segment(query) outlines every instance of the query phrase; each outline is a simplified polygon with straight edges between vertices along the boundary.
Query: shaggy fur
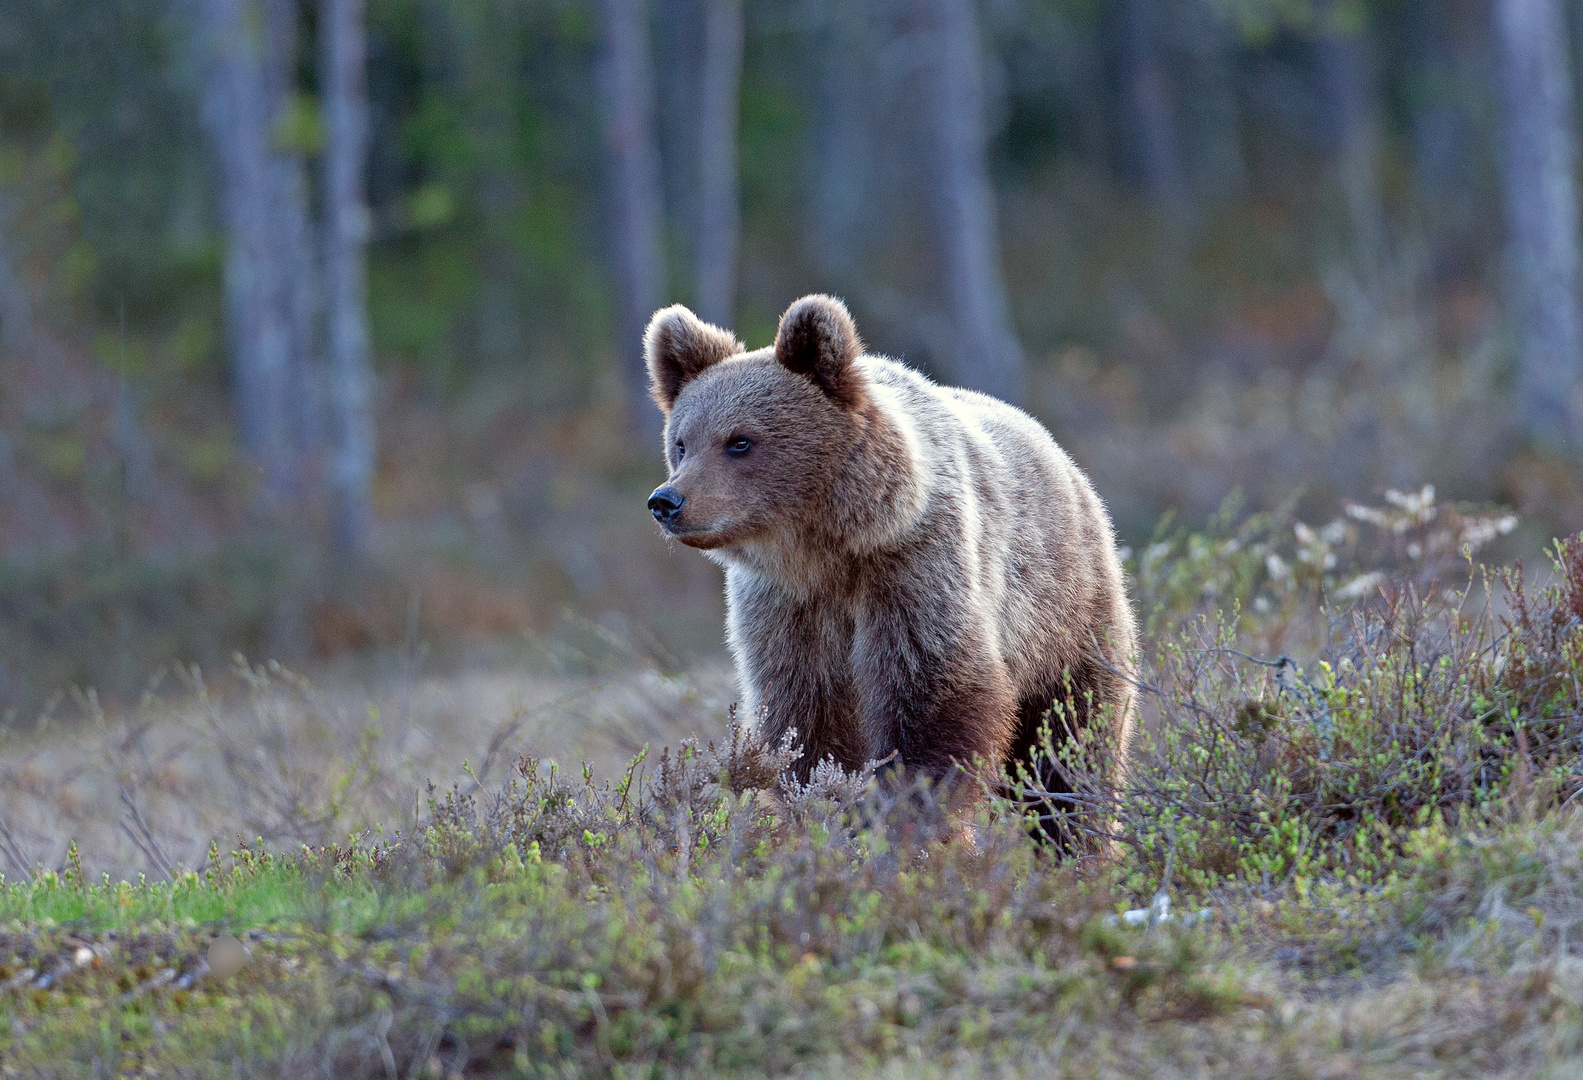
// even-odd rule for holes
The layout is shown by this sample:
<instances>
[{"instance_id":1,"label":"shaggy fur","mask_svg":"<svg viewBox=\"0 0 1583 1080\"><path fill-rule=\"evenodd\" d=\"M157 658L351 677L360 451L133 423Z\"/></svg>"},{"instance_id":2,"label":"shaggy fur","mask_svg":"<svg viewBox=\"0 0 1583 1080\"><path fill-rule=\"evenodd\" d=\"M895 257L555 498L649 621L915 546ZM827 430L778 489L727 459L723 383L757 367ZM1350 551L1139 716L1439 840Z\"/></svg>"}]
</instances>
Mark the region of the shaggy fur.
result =
<instances>
[{"instance_id":1,"label":"shaggy fur","mask_svg":"<svg viewBox=\"0 0 1583 1080\"><path fill-rule=\"evenodd\" d=\"M1081 726L1099 703L1112 728L1116 775L1123 766L1131 721L1134 626L1106 510L1083 474L1037 422L1013 407L979 393L942 387L897 362L865 354L849 313L837 299L810 295L784 314L773 348L744 352L733 336L674 306L655 315L645 340L655 399L666 413L667 497L685 499L664 530L725 566L728 607L727 634L749 717L761 716L771 740L794 728L804 749L800 774L828 756L851 770L895 752L906 769L945 779L958 764L998 767L1030 748L1053 702L1064 698Z\"/></svg>"}]
</instances>

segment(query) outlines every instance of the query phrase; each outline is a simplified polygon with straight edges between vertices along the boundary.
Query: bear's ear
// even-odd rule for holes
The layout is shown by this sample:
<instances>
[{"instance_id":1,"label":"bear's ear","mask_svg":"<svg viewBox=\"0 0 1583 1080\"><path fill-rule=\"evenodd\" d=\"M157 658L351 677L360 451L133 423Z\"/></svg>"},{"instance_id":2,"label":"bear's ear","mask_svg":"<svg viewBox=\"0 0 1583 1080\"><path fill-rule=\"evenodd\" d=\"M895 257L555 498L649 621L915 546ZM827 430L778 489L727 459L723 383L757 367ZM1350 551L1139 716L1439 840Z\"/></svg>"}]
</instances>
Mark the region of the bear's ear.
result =
<instances>
[{"instance_id":1,"label":"bear's ear","mask_svg":"<svg viewBox=\"0 0 1583 1080\"><path fill-rule=\"evenodd\" d=\"M731 333L702 321L684 306L677 305L659 310L652 318L644 334L644 351L650 379L650 395L662 411L669 416L676 399L683 387L709 367L744 351L744 347Z\"/></svg>"},{"instance_id":2,"label":"bear's ear","mask_svg":"<svg viewBox=\"0 0 1583 1080\"><path fill-rule=\"evenodd\" d=\"M793 303L782 316L774 345L776 360L790 370L808 377L832 400L846 408L856 408L864 398L864 382L854 363L864 350L848 310L840 300L826 295L809 295Z\"/></svg>"}]
</instances>

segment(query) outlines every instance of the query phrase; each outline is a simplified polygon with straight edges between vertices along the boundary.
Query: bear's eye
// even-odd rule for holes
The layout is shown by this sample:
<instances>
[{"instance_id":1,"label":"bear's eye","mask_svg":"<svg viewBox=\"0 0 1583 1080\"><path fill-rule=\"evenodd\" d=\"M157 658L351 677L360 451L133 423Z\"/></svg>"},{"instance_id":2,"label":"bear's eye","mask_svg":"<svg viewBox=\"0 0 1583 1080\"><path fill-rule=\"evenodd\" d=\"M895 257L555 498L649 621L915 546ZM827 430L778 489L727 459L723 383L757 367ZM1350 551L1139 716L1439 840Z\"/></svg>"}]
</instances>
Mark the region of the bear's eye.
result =
<instances>
[{"instance_id":1,"label":"bear's eye","mask_svg":"<svg viewBox=\"0 0 1583 1080\"><path fill-rule=\"evenodd\" d=\"M685 447L682 441L678 440L676 444L676 454L678 461L685 457Z\"/></svg>"},{"instance_id":2,"label":"bear's eye","mask_svg":"<svg viewBox=\"0 0 1583 1080\"><path fill-rule=\"evenodd\" d=\"M740 456L746 454L751 448L752 444L750 440L744 437L737 437L728 442L725 449L727 453L736 456Z\"/></svg>"}]
</instances>

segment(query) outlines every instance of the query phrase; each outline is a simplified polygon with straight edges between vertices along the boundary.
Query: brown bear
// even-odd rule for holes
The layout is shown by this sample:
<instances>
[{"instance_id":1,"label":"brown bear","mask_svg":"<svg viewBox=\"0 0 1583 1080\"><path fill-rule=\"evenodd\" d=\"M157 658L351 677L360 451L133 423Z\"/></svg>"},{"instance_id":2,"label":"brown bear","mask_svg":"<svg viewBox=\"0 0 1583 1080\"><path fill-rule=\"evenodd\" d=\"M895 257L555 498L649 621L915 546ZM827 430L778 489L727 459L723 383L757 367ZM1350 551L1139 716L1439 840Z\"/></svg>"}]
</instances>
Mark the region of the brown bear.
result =
<instances>
[{"instance_id":1,"label":"brown bear","mask_svg":"<svg viewBox=\"0 0 1583 1080\"><path fill-rule=\"evenodd\" d=\"M653 398L666 416L665 454L670 476L647 502L665 535L700 550L726 569L727 641L735 661L747 717L761 718L760 735L776 743L791 728L800 742L799 778L826 757L851 770L894 753L908 772L946 780L957 766L998 768L1029 750L1058 699L1075 728L1102 714L1111 728L1111 780L1123 769L1132 717L1134 625L1107 511L1086 477L1038 422L1014 407L980 393L940 386L896 361L866 353L845 305L830 296L807 296L784 312L772 347L750 352L729 332L704 323L682 306L661 309L649 323L644 342Z\"/></svg>"}]
</instances>

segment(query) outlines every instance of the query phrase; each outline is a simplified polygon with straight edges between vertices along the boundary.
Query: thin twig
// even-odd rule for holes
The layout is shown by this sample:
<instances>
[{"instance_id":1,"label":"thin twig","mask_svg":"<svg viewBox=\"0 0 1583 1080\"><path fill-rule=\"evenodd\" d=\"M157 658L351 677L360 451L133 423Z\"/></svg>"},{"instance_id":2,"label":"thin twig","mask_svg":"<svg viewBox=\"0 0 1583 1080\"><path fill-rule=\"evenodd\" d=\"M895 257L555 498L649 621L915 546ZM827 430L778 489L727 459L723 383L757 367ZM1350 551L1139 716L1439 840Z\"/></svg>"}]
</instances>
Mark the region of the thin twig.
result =
<instances>
[{"instance_id":1,"label":"thin twig","mask_svg":"<svg viewBox=\"0 0 1583 1080\"><path fill-rule=\"evenodd\" d=\"M163 852L126 786L121 784L121 801L130 813L131 826L124 818L121 822L122 827L151 861L165 876L168 881L173 881L175 876L171 862ZM135 834L132 827L137 827Z\"/></svg>"},{"instance_id":2,"label":"thin twig","mask_svg":"<svg viewBox=\"0 0 1583 1080\"><path fill-rule=\"evenodd\" d=\"M2 841L7 855L30 881L35 879L28 861L22 853L20 848L7 827L4 819L0 817L0 841Z\"/></svg>"}]
</instances>

